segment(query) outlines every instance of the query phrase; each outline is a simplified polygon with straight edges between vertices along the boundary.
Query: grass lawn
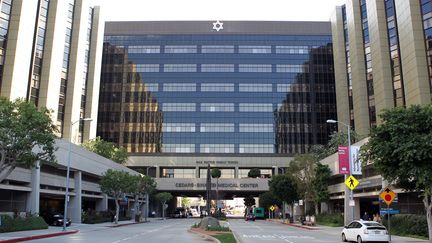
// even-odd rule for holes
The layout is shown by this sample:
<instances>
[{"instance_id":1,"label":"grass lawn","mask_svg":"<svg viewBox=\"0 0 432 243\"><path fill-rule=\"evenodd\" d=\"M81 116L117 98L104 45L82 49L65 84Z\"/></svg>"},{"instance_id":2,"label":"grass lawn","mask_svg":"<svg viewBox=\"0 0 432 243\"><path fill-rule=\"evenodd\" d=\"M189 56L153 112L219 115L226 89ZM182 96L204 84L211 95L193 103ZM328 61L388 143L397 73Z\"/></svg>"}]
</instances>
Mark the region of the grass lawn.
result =
<instances>
[{"instance_id":1,"label":"grass lawn","mask_svg":"<svg viewBox=\"0 0 432 243\"><path fill-rule=\"evenodd\" d=\"M232 233L225 233L227 234L223 234L212 236L215 238L216 238L222 242L220 243L236 243L236 241Z\"/></svg>"}]
</instances>

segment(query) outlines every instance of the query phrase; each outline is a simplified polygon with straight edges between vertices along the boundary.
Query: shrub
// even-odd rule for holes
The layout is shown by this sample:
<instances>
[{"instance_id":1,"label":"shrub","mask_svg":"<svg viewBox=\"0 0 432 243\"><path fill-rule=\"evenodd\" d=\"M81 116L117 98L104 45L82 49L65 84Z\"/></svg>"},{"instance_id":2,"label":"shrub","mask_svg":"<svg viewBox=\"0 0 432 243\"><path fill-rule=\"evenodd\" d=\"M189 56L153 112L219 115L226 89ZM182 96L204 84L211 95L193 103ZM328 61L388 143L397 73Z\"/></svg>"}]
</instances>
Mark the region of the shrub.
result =
<instances>
[{"instance_id":1,"label":"shrub","mask_svg":"<svg viewBox=\"0 0 432 243\"><path fill-rule=\"evenodd\" d=\"M107 222L111 222L113 217L111 212L107 211L95 212L97 211L92 211L90 212L83 212L82 217L82 222L86 224L95 224ZM119 221L121 221L130 220L131 218L132 217L126 216L127 217L121 216L119 217Z\"/></svg>"},{"instance_id":2,"label":"shrub","mask_svg":"<svg viewBox=\"0 0 432 243\"><path fill-rule=\"evenodd\" d=\"M225 220L226 218L226 214L220 211L216 211L216 212L212 214L212 216L220 220Z\"/></svg>"},{"instance_id":3,"label":"shrub","mask_svg":"<svg viewBox=\"0 0 432 243\"><path fill-rule=\"evenodd\" d=\"M230 231L229 227L219 226L210 226L206 228L208 229L206 230L211 231L219 231L228 232Z\"/></svg>"},{"instance_id":4,"label":"shrub","mask_svg":"<svg viewBox=\"0 0 432 243\"><path fill-rule=\"evenodd\" d=\"M7 215L0 215L1 218L0 233L10 232L21 231L30 230L47 229L48 227L47 223L44 220L44 219L38 216L33 216L31 215L24 218L19 217L13 218Z\"/></svg>"},{"instance_id":5,"label":"shrub","mask_svg":"<svg viewBox=\"0 0 432 243\"><path fill-rule=\"evenodd\" d=\"M343 214L338 213L332 214L322 213L324 214L320 214L316 215L316 220L317 224L332 226L343 226L344 224L344 219L342 215Z\"/></svg>"},{"instance_id":6,"label":"shrub","mask_svg":"<svg viewBox=\"0 0 432 243\"><path fill-rule=\"evenodd\" d=\"M427 220L425 215L401 214L391 216L391 225L390 229L392 234L403 236L419 236L428 237L428 233ZM383 217L383 224L388 228L388 222L387 217Z\"/></svg>"}]
</instances>

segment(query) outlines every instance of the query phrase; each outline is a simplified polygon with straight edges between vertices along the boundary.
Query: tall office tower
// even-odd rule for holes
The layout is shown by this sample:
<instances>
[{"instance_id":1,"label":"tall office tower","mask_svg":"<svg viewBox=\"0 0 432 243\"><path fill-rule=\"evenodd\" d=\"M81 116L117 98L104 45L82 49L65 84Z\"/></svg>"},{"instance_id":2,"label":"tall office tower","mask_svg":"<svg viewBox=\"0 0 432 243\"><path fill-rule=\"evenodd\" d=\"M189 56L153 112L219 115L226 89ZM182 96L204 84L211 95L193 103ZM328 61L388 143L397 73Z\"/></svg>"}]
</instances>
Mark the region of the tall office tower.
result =
<instances>
[{"instance_id":1,"label":"tall office tower","mask_svg":"<svg viewBox=\"0 0 432 243\"><path fill-rule=\"evenodd\" d=\"M368 134L370 128L380 122L378 115L383 109L416 104L427 104L431 103L432 77L432 58L430 54L432 34L432 0L347 0L346 4L337 8L331 20L332 24L333 45L338 116L340 121L351 124L359 134Z\"/></svg>"},{"instance_id":2,"label":"tall office tower","mask_svg":"<svg viewBox=\"0 0 432 243\"><path fill-rule=\"evenodd\" d=\"M130 159L144 155L175 155L208 156L213 155L224 156L224 161L239 161L239 157L247 155L255 157L268 157L277 156L273 160L283 161L291 155L308 152L312 144L325 144L334 128L325 121L336 116L331 31L329 22L311 22L183 21L177 22L162 21L158 22L107 22L105 32L99 108L98 135L125 147L131 154ZM160 176L199 176L192 158L187 166L194 168L175 172L161 169ZM272 168L270 164L264 165L267 169ZM148 159L146 163L157 163Z\"/></svg>"},{"instance_id":3,"label":"tall office tower","mask_svg":"<svg viewBox=\"0 0 432 243\"><path fill-rule=\"evenodd\" d=\"M90 7L87 0L2 0L0 3L1 7L0 26L0 95L13 100L20 98L31 102L40 107L46 107L52 110L52 119L58 126L59 136L70 139L74 142L81 142L90 138L94 138L96 134L96 128L102 49L102 42L104 26L101 20L101 12L99 7ZM94 122L77 122L84 118L92 118ZM72 129L71 126L74 122L78 123Z\"/></svg>"}]
</instances>

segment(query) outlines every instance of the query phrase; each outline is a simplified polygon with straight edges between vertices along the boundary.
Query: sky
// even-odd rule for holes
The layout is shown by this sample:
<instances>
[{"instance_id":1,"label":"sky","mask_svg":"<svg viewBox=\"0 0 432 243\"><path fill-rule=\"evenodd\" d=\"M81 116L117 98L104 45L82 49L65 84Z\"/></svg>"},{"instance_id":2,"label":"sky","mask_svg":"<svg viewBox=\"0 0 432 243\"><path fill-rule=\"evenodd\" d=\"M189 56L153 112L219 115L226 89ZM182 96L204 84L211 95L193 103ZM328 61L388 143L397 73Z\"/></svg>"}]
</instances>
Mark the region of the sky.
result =
<instances>
[{"instance_id":1,"label":"sky","mask_svg":"<svg viewBox=\"0 0 432 243\"><path fill-rule=\"evenodd\" d=\"M149 21L172 20L216 20L227 21L231 20L296 21L328 21L336 6L344 4L346 0L90 0L93 5L100 5L104 9L106 21Z\"/></svg>"}]
</instances>

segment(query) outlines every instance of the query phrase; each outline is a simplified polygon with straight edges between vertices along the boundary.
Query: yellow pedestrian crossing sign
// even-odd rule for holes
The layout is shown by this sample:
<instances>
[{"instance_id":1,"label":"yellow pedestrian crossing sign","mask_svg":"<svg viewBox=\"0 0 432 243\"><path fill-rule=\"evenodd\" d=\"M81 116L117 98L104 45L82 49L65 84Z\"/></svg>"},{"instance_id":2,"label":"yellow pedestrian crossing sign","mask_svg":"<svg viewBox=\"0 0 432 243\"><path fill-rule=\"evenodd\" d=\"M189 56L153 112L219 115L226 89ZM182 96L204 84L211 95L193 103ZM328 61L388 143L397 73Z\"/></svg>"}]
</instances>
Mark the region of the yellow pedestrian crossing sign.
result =
<instances>
[{"instance_id":1,"label":"yellow pedestrian crossing sign","mask_svg":"<svg viewBox=\"0 0 432 243\"><path fill-rule=\"evenodd\" d=\"M359 182L356 178L351 175L345 180L345 183L349 189L353 190L358 186Z\"/></svg>"},{"instance_id":2,"label":"yellow pedestrian crossing sign","mask_svg":"<svg viewBox=\"0 0 432 243\"><path fill-rule=\"evenodd\" d=\"M274 211L275 209L275 207L273 205L269 207L270 212L271 211Z\"/></svg>"}]
</instances>

